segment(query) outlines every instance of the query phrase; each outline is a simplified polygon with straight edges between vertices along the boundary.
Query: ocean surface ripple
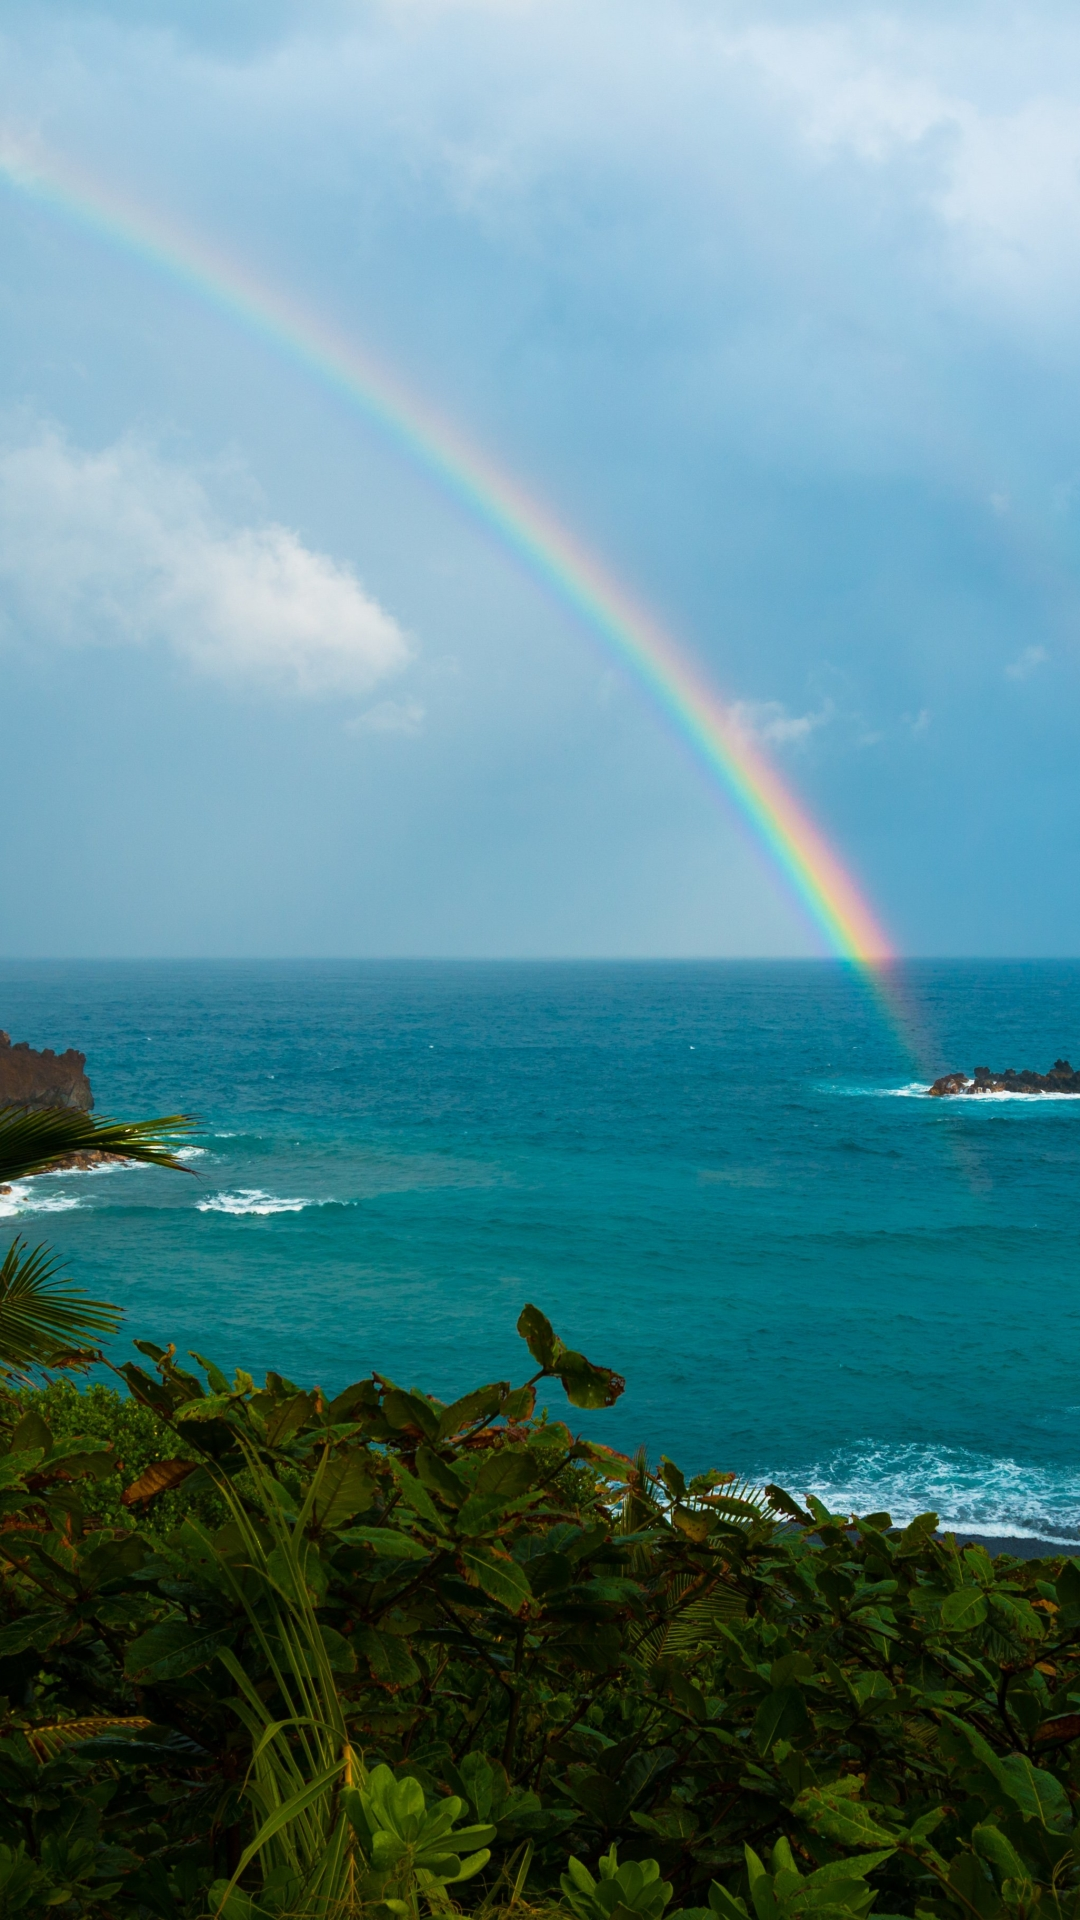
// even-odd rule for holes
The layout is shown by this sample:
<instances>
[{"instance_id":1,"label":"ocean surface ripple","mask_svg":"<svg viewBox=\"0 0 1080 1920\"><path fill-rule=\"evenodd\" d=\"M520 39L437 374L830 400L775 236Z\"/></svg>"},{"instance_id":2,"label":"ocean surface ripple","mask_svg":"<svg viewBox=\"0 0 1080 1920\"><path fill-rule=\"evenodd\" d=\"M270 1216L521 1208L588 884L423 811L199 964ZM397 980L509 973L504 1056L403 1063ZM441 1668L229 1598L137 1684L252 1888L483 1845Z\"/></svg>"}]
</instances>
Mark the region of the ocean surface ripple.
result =
<instances>
[{"instance_id":1,"label":"ocean surface ripple","mask_svg":"<svg viewBox=\"0 0 1080 1920\"><path fill-rule=\"evenodd\" d=\"M688 1467L726 1466L859 1511L889 1509L898 1520L932 1507L956 1527L1080 1541L1077 1214L1080 1100L927 1100L928 1078L978 1062L1045 1069L1058 1055L1080 1056L1080 964L934 962L907 966L903 984L934 1054L913 1062L858 975L839 963L0 963L0 1025L34 1045L84 1049L100 1112L134 1118L186 1108L201 1124L185 1174L132 1170L50 1176L0 1193L0 1221L34 1243L47 1237L81 1285L124 1306L131 1334L335 1388L373 1368L448 1397L488 1379L525 1376L527 1359L513 1325L526 1299L540 1304L572 1343L628 1376L616 1409L578 1422L618 1446L667 1452Z\"/></svg>"}]
</instances>

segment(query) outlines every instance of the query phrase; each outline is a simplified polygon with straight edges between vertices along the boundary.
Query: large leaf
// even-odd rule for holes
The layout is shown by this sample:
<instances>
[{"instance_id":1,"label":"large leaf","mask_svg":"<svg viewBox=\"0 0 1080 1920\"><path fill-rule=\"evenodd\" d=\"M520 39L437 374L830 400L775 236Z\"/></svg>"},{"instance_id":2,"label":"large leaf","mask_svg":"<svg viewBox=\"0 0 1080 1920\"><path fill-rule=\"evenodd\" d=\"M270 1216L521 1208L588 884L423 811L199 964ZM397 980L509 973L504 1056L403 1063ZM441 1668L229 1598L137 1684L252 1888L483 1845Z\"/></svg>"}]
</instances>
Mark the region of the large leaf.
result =
<instances>
[{"instance_id":1,"label":"large leaf","mask_svg":"<svg viewBox=\"0 0 1080 1920\"><path fill-rule=\"evenodd\" d=\"M491 1548L474 1545L461 1547L459 1556L462 1569L469 1583L478 1587L489 1597L516 1615L531 1599L531 1589L522 1568L508 1556Z\"/></svg>"},{"instance_id":2,"label":"large leaf","mask_svg":"<svg viewBox=\"0 0 1080 1920\"><path fill-rule=\"evenodd\" d=\"M218 1651L236 1636L232 1627L194 1627L182 1619L170 1619L152 1627L128 1646L124 1672L136 1683L144 1685L176 1680L196 1671L210 1662Z\"/></svg>"},{"instance_id":3,"label":"large leaf","mask_svg":"<svg viewBox=\"0 0 1080 1920\"><path fill-rule=\"evenodd\" d=\"M370 1508L374 1501L375 1481L367 1456L354 1454L331 1458L321 1473L311 1515L312 1524L322 1531L338 1528L355 1514Z\"/></svg>"},{"instance_id":4,"label":"large leaf","mask_svg":"<svg viewBox=\"0 0 1080 1920\"><path fill-rule=\"evenodd\" d=\"M1025 1755L1017 1753L999 1756L976 1728L951 1714L947 1717L962 1736L973 1753L1026 1818L1035 1820L1050 1832L1066 1832L1072 1825L1071 1805L1065 1788L1053 1773L1034 1767Z\"/></svg>"},{"instance_id":5,"label":"large leaf","mask_svg":"<svg viewBox=\"0 0 1080 1920\"><path fill-rule=\"evenodd\" d=\"M571 1404L582 1409L600 1409L612 1406L625 1390L626 1383L624 1377L607 1368L590 1363L582 1354L564 1349L557 1358L555 1369Z\"/></svg>"},{"instance_id":6,"label":"large leaf","mask_svg":"<svg viewBox=\"0 0 1080 1920\"><path fill-rule=\"evenodd\" d=\"M517 1331L525 1340L534 1359L547 1371L553 1369L556 1358L562 1347L562 1343L555 1334L550 1322L535 1306L528 1304L523 1309L517 1321Z\"/></svg>"},{"instance_id":7,"label":"large leaf","mask_svg":"<svg viewBox=\"0 0 1080 1920\"><path fill-rule=\"evenodd\" d=\"M179 1486L194 1472L198 1470L197 1463L177 1457L153 1462L121 1494L122 1505L129 1506L151 1501L163 1493Z\"/></svg>"},{"instance_id":8,"label":"large leaf","mask_svg":"<svg viewBox=\"0 0 1080 1920\"><path fill-rule=\"evenodd\" d=\"M92 1152L113 1158L162 1166L189 1173L194 1172L176 1157L176 1138L190 1132L196 1123L189 1115L175 1115L144 1122L118 1122L70 1109L29 1110L20 1106L0 1107L0 1182L8 1182L51 1169L74 1153Z\"/></svg>"},{"instance_id":9,"label":"large leaf","mask_svg":"<svg viewBox=\"0 0 1080 1920\"><path fill-rule=\"evenodd\" d=\"M89 1345L116 1331L122 1317L119 1308L89 1298L82 1290L58 1279L60 1264L43 1246L28 1252L23 1241L15 1241L0 1266L0 1368L19 1370L34 1366L54 1366L81 1353Z\"/></svg>"},{"instance_id":10,"label":"large leaf","mask_svg":"<svg viewBox=\"0 0 1080 1920\"><path fill-rule=\"evenodd\" d=\"M53 1759L64 1750L95 1740L106 1734L132 1736L152 1726L154 1722L143 1716L95 1716L27 1727L24 1736L39 1760L45 1761Z\"/></svg>"},{"instance_id":11,"label":"large leaf","mask_svg":"<svg viewBox=\"0 0 1080 1920\"><path fill-rule=\"evenodd\" d=\"M983 1623L987 1617L987 1602L982 1592L977 1588L964 1587L948 1594L942 1604L941 1615L942 1627L952 1631L963 1631Z\"/></svg>"},{"instance_id":12,"label":"large leaf","mask_svg":"<svg viewBox=\"0 0 1080 1920\"><path fill-rule=\"evenodd\" d=\"M878 1822L870 1812L853 1798L859 1782L852 1780L835 1783L831 1788L811 1788L804 1791L795 1800L793 1811L815 1831L843 1846L867 1849L895 1848L898 1839Z\"/></svg>"}]
</instances>

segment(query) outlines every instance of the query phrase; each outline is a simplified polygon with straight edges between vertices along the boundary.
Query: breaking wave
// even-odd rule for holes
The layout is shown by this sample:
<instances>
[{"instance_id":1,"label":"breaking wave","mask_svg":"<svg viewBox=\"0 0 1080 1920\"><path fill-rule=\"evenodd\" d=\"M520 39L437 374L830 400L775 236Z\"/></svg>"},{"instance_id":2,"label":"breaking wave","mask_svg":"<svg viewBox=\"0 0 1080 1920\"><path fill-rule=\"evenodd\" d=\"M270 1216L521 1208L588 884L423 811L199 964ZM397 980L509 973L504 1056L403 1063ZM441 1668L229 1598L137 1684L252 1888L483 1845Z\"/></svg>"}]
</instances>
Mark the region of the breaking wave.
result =
<instances>
[{"instance_id":1,"label":"breaking wave","mask_svg":"<svg viewBox=\"0 0 1080 1920\"><path fill-rule=\"evenodd\" d=\"M80 1204L78 1198L66 1195L45 1193L33 1190L29 1182L16 1182L5 1192L0 1192L0 1218L13 1218L25 1214L66 1212L78 1208Z\"/></svg>"},{"instance_id":2,"label":"breaking wave","mask_svg":"<svg viewBox=\"0 0 1080 1920\"><path fill-rule=\"evenodd\" d=\"M235 1192L221 1192L198 1201L196 1205L200 1212L215 1212L235 1216L255 1215L264 1216L281 1213L298 1213L312 1205L318 1206L326 1203L305 1198L292 1198L276 1196L262 1189L242 1189Z\"/></svg>"},{"instance_id":3,"label":"breaking wave","mask_svg":"<svg viewBox=\"0 0 1080 1920\"><path fill-rule=\"evenodd\" d=\"M806 1470L791 1491L814 1495L834 1512L867 1513L887 1510L897 1524L905 1524L919 1513L937 1511L942 1530L1055 1541L1072 1549L1080 1545L1080 1495L1075 1474L1036 1464L980 1454L966 1449L909 1444L844 1450Z\"/></svg>"}]
</instances>

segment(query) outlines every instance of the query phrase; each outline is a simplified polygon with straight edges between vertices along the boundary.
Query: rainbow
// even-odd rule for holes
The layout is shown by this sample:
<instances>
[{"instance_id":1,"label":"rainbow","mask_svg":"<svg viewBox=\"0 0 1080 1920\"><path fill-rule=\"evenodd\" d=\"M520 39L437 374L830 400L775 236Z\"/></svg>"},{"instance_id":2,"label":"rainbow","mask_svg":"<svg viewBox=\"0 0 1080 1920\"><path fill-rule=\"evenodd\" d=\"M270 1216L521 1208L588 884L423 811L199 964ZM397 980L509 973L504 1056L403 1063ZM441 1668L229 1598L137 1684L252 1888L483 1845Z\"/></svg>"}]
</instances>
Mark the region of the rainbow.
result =
<instances>
[{"instance_id":1,"label":"rainbow","mask_svg":"<svg viewBox=\"0 0 1080 1920\"><path fill-rule=\"evenodd\" d=\"M155 269L304 368L359 408L491 531L626 664L711 774L726 789L817 927L829 952L876 970L893 958L887 938L844 864L739 721L661 625L549 511L365 351L207 245L69 167L0 133L0 178Z\"/></svg>"}]
</instances>

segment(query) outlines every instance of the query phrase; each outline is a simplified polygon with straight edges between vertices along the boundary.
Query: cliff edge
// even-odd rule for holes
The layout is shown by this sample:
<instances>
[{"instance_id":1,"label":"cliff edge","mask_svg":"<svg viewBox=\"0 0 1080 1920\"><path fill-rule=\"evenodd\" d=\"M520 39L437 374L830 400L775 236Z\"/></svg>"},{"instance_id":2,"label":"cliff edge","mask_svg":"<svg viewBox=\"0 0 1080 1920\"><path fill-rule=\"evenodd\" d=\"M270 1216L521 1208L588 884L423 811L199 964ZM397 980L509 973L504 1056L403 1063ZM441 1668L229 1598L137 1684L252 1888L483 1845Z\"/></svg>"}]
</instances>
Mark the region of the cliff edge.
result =
<instances>
[{"instance_id":1,"label":"cliff edge","mask_svg":"<svg viewBox=\"0 0 1080 1920\"><path fill-rule=\"evenodd\" d=\"M0 1107L12 1105L31 1109L66 1108L90 1112L95 1104L85 1068L85 1055L71 1048L59 1056L50 1049L35 1052L26 1042L13 1044L8 1033L0 1030Z\"/></svg>"}]
</instances>

